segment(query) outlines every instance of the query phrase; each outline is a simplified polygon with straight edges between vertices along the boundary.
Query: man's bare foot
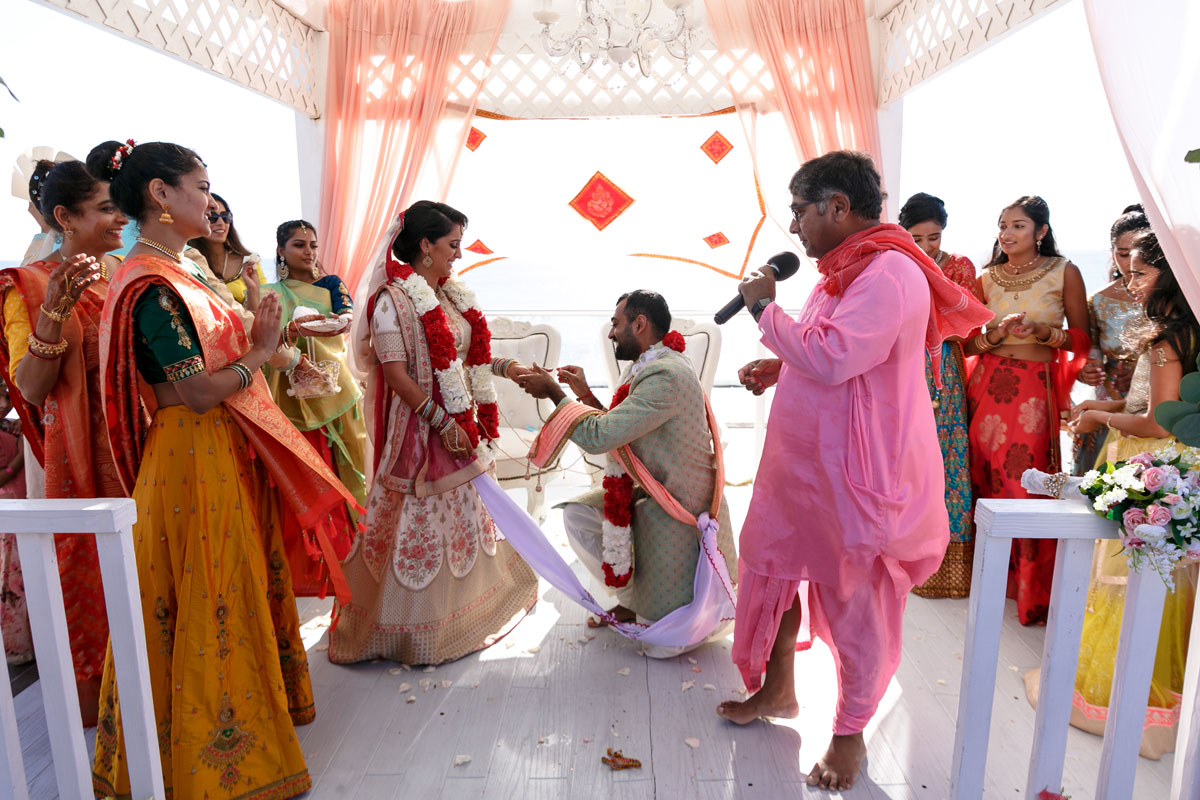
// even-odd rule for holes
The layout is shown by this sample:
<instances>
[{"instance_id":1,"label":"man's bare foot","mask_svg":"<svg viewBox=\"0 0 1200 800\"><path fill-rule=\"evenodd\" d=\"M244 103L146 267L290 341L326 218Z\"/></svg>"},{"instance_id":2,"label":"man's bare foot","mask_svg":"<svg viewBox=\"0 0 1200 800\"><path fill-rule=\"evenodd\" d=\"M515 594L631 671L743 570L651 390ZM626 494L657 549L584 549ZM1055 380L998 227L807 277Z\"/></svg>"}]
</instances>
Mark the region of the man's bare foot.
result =
<instances>
[{"instance_id":1,"label":"man's bare foot","mask_svg":"<svg viewBox=\"0 0 1200 800\"><path fill-rule=\"evenodd\" d=\"M834 790L849 789L853 786L866 755L865 741L861 732L850 735L834 735L825 755L814 765L807 778L807 785Z\"/></svg>"},{"instance_id":2,"label":"man's bare foot","mask_svg":"<svg viewBox=\"0 0 1200 800\"><path fill-rule=\"evenodd\" d=\"M765 687L744 701L726 701L717 706L717 714L738 725L745 725L761 717L794 718L800 713L793 686L780 691L773 691Z\"/></svg>"},{"instance_id":3,"label":"man's bare foot","mask_svg":"<svg viewBox=\"0 0 1200 800\"><path fill-rule=\"evenodd\" d=\"M631 610L622 606L618 605L611 609L608 613L619 622L633 622L636 618L636 614ZM603 619L589 614L586 623L588 628L597 628L606 627L609 623Z\"/></svg>"}]
</instances>

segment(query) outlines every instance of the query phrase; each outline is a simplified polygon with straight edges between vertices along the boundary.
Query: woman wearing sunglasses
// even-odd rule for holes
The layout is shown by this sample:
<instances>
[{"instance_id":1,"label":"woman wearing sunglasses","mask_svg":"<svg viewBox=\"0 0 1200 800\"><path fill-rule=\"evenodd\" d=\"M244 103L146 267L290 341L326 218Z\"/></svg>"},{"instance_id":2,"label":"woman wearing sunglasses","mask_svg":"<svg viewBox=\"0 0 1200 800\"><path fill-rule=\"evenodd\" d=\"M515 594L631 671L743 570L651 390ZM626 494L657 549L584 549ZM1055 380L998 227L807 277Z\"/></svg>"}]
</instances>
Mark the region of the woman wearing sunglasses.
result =
<instances>
[{"instance_id":1,"label":"woman wearing sunglasses","mask_svg":"<svg viewBox=\"0 0 1200 800\"><path fill-rule=\"evenodd\" d=\"M219 295L224 295L222 288L228 291L232 299L252 313L256 310L261 296L259 286L266 282L259 265L259 257L247 249L242 243L234 225L234 216L227 202L214 192L212 196L218 210L210 216L211 233L206 237L191 239L185 254L198 264L212 278L209 282Z\"/></svg>"}]
</instances>

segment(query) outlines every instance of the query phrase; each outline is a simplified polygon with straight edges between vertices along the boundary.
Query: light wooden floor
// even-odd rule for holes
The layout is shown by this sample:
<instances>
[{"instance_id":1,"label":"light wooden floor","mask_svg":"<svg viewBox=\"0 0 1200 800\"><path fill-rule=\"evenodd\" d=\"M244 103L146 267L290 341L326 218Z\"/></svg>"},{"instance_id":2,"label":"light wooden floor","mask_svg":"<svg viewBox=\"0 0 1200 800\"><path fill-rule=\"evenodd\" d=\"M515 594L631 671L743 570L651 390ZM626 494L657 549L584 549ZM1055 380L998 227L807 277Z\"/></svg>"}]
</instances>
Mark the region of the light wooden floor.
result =
<instances>
[{"instance_id":1,"label":"light wooden floor","mask_svg":"<svg viewBox=\"0 0 1200 800\"><path fill-rule=\"evenodd\" d=\"M734 727L714 714L718 701L740 697L741 682L729 658L730 641L706 645L688 656L658 662L638 655L636 647L608 631L588 631L582 610L546 586L535 610L509 637L489 649L427 673L383 661L347 667L331 665L325 656L329 601L300 601L317 705L317 721L298 730L315 788L306 797L333 800L404 798L492 798L506 800L553 798L775 798L828 795L804 786L805 774L827 745L836 691L832 660L822 644L798 656L796 681L802 709L798 720ZM839 796L850 798L943 798L947 796L966 616L966 601L911 598L907 605L903 662L867 735L869 756L856 788ZM1021 674L1039 665L1042 630L1019 627L1012 607L1006 613L995 697L986 792L988 798L1023 797L1034 715L1025 699ZM32 798L55 797L39 684L16 698ZM1101 739L1071 729L1064 773L1065 791L1077 799L1093 797ZM1169 756L1160 762L1139 761L1135 798L1166 797L1172 762ZM599 761L608 746L643 761L643 769L613 773ZM727 492L735 522L743 518L751 489L743 486ZM578 491L578 480L548 487L552 503ZM560 512L551 511L545 529L564 548ZM459 755L471 760L455 767Z\"/></svg>"}]
</instances>

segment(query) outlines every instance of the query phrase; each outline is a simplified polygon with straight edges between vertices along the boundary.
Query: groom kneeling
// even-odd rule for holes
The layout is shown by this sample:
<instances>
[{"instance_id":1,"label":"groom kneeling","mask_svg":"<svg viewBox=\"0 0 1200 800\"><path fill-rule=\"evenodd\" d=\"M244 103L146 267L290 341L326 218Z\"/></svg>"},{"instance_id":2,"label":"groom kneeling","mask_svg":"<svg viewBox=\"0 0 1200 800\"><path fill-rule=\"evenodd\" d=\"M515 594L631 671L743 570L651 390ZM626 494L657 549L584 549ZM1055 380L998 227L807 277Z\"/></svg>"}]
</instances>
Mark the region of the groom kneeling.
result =
<instances>
[{"instance_id":1,"label":"groom kneeling","mask_svg":"<svg viewBox=\"0 0 1200 800\"><path fill-rule=\"evenodd\" d=\"M690 603L701 548L697 527L681 521L662 507L675 501L690 516L712 512L719 524L717 542L731 576L737 576L737 561L729 514L718 482L720 446L711 429L704 393L678 333L669 331L671 317L665 298L654 292L637 290L619 298L608 337L615 343L616 359L632 361L606 413L586 413L578 418L568 438L589 454L609 453L603 490L594 490L564 505L564 523L570 544L587 570L615 596L619 604L609 613L619 621L653 622ZM530 395L555 401L560 413L569 401L553 375L535 365L533 372L517 381ZM589 390L579 367L562 367L558 373L587 406L606 411ZM669 658L699 645L703 639L688 647L645 645L646 656ZM647 473L635 492L630 470L636 471L631 455L641 462ZM709 638L724 636L729 631L729 620L718 621Z\"/></svg>"}]
</instances>

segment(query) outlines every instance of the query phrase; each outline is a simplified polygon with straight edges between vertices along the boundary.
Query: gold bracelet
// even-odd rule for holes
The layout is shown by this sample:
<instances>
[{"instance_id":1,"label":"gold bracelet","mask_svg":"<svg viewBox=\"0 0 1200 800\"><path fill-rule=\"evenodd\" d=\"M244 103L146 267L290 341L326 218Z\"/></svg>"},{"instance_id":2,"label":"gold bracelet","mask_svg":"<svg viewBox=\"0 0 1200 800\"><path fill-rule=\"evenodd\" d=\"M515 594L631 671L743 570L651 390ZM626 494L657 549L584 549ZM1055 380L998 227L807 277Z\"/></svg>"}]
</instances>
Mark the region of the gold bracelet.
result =
<instances>
[{"instance_id":1,"label":"gold bracelet","mask_svg":"<svg viewBox=\"0 0 1200 800\"><path fill-rule=\"evenodd\" d=\"M62 356L68 348L68 343L65 339L61 339L56 343L48 343L43 341L39 338L34 333L30 333L27 340L29 349L34 355L46 359L53 359Z\"/></svg>"},{"instance_id":2,"label":"gold bracelet","mask_svg":"<svg viewBox=\"0 0 1200 800\"><path fill-rule=\"evenodd\" d=\"M44 304L40 308L41 312L53 321L63 325L71 316L74 304L64 297L54 310L47 309Z\"/></svg>"},{"instance_id":3,"label":"gold bracelet","mask_svg":"<svg viewBox=\"0 0 1200 800\"><path fill-rule=\"evenodd\" d=\"M978 334L975 340L976 347L983 353L991 350L1000 345L992 344L987 337L987 332Z\"/></svg>"},{"instance_id":4,"label":"gold bracelet","mask_svg":"<svg viewBox=\"0 0 1200 800\"><path fill-rule=\"evenodd\" d=\"M1124 435L1122 431L1114 426L1112 422L1113 417L1115 416L1115 412L1110 412L1108 418L1106 422L1106 427L1110 430L1118 434Z\"/></svg>"}]
</instances>

